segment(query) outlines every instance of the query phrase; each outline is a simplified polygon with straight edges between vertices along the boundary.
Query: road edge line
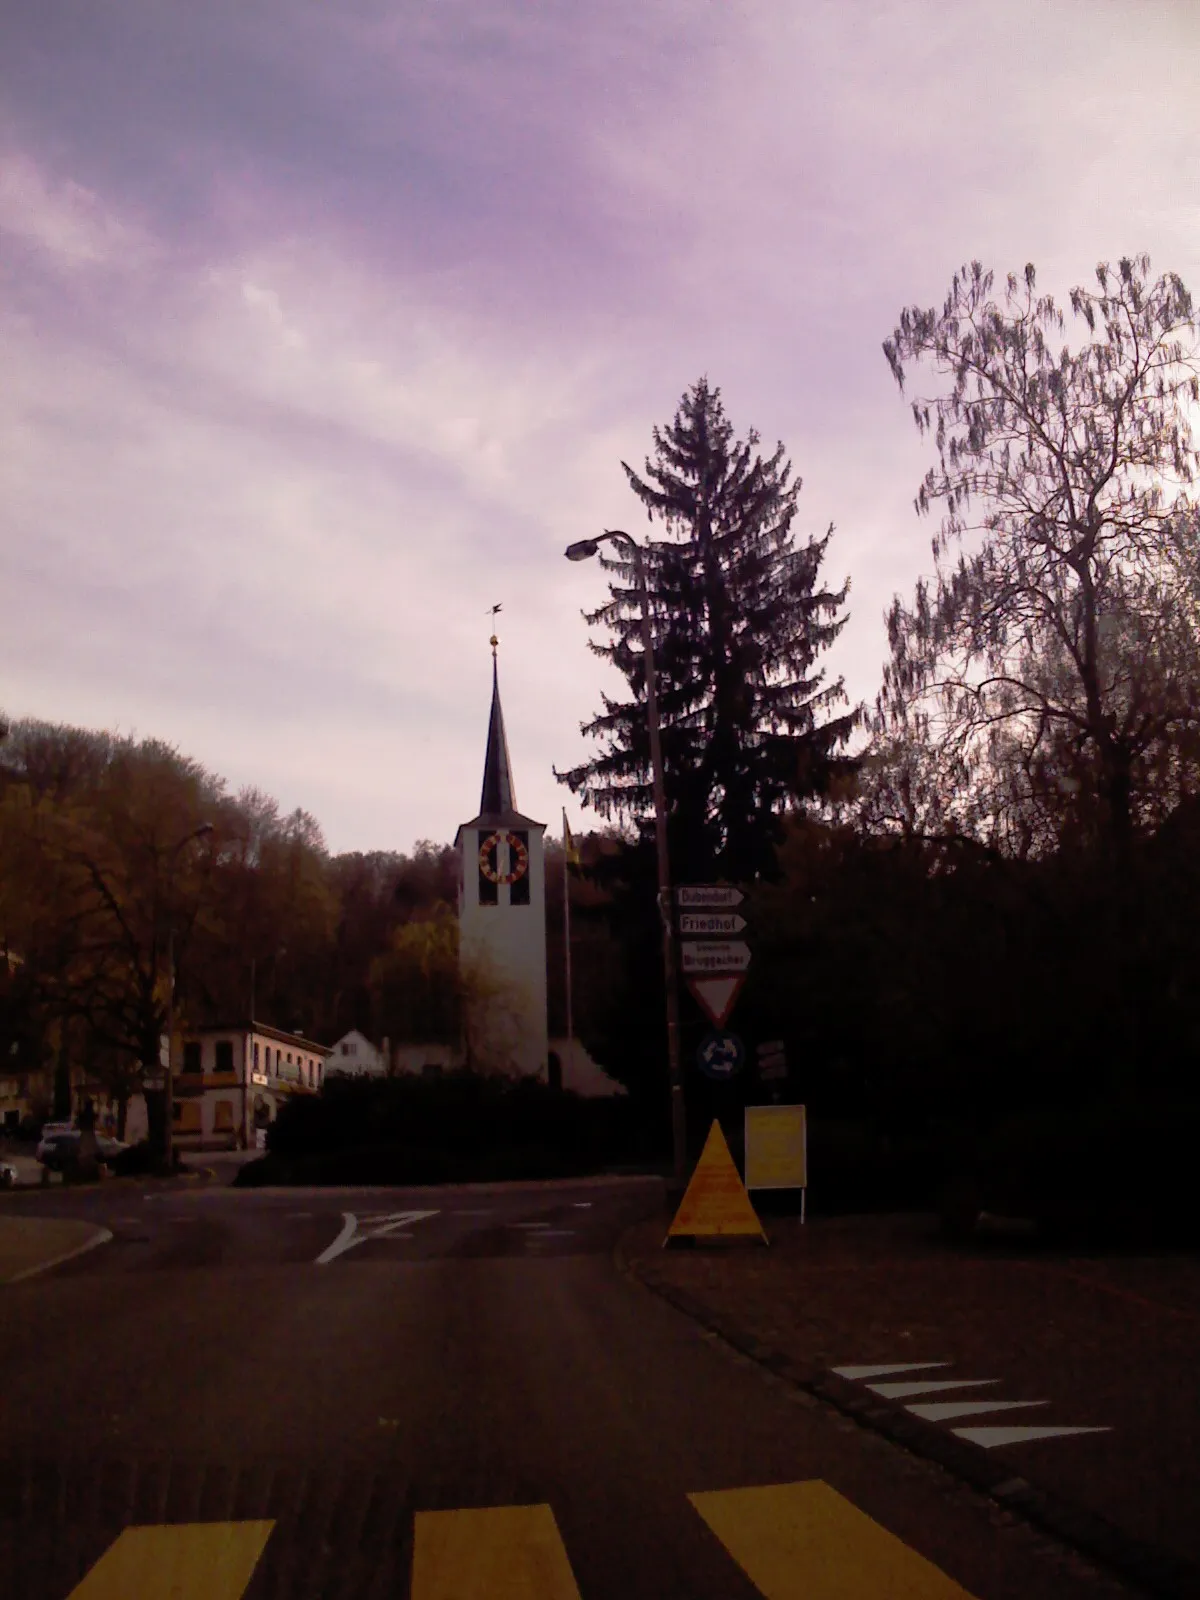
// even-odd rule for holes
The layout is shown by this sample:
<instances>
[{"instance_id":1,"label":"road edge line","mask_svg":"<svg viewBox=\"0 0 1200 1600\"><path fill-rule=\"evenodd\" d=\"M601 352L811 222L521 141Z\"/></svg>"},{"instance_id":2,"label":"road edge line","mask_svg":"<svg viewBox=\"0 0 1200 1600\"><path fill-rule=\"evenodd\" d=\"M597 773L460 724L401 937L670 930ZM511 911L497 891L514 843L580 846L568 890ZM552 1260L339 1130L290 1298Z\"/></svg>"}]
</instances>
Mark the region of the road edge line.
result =
<instances>
[{"instance_id":1,"label":"road edge line","mask_svg":"<svg viewBox=\"0 0 1200 1600\"><path fill-rule=\"evenodd\" d=\"M77 1257L113 1239L113 1235L110 1230L100 1227L89 1239L82 1244L49 1260L28 1268L5 1281L10 1285L27 1280Z\"/></svg>"},{"instance_id":2,"label":"road edge line","mask_svg":"<svg viewBox=\"0 0 1200 1600\"><path fill-rule=\"evenodd\" d=\"M747 1359L904 1450L937 1465L984 1496L1056 1538L1062 1544L1162 1600L1195 1600L1200 1593L1200 1567L1171 1551L1126 1534L1107 1519L1043 1488L1032 1485L1009 1465L990 1459L984 1450L908 1413L902 1407L873 1395L825 1368L804 1368L673 1285L656 1281L625 1254L624 1239L637 1222L622 1232L613 1249L614 1263L623 1276L666 1302Z\"/></svg>"}]
</instances>

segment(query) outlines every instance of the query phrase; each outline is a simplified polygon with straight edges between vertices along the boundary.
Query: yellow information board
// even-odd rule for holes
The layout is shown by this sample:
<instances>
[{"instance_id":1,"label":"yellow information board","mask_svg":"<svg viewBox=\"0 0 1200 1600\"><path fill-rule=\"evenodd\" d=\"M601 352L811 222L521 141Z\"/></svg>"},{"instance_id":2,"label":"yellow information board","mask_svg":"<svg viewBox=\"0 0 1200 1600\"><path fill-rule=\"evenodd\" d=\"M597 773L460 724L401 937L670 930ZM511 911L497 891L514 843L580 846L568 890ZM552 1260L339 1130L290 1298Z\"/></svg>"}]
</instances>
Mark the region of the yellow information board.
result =
<instances>
[{"instance_id":1,"label":"yellow information board","mask_svg":"<svg viewBox=\"0 0 1200 1600\"><path fill-rule=\"evenodd\" d=\"M719 1123L714 1119L704 1147L663 1245L673 1238L687 1237L691 1238L751 1235L760 1237L765 1244L769 1242L741 1180Z\"/></svg>"},{"instance_id":2,"label":"yellow information board","mask_svg":"<svg viewBox=\"0 0 1200 1600\"><path fill-rule=\"evenodd\" d=\"M745 1185L747 1190L758 1189L807 1188L807 1151L805 1106L800 1105L746 1106L745 1113Z\"/></svg>"}]
</instances>

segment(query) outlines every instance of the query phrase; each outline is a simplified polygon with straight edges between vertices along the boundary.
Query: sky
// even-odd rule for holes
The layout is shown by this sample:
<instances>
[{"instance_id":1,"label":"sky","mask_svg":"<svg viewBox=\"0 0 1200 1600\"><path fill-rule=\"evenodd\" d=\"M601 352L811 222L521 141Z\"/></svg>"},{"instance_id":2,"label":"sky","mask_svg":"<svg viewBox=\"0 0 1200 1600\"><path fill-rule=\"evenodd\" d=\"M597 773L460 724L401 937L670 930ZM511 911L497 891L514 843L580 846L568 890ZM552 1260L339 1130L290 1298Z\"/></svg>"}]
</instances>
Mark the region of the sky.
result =
<instances>
[{"instance_id":1,"label":"sky","mask_svg":"<svg viewBox=\"0 0 1200 1600\"><path fill-rule=\"evenodd\" d=\"M874 699L886 653L883 611L931 568L933 523L912 508L934 446L920 439L881 350L906 305L941 305L956 269L977 257L1002 279L1031 261L1060 304L1104 262L1144 251L1200 295L1200 11L1191 0L854 0L604 0L441 0L424 5L354 0L37 0L0 0L0 706L7 713L167 740L238 788L251 784L317 817L331 850L410 850L418 839L446 840L477 811L490 697L489 607L500 602L500 676L518 805L557 834L564 801L574 826L591 824L552 774L587 757L580 727L620 685L589 651L582 613L607 595L599 564L565 562L564 546L610 526L654 534L619 465L641 466L690 384L707 374L740 438L756 427L766 452L781 440L803 486L793 530L801 541L835 526L822 577L851 583L848 624L822 663L856 701Z\"/></svg>"}]
</instances>

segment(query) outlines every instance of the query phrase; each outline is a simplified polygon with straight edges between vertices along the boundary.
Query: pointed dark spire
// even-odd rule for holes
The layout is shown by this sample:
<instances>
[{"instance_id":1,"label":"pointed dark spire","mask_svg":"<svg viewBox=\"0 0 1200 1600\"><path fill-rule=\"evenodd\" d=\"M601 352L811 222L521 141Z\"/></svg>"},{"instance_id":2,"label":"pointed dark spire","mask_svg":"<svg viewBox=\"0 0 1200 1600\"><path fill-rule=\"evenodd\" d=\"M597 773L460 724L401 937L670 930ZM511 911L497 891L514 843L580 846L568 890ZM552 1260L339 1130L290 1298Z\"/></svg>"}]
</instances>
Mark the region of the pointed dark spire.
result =
<instances>
[{"instance_id":1,"label":"pointed dark spire","mask_svg":"<svg viewBox=\"0 0 1200 1600\"><path fill-rule=\"evenodd\" d=\"M493 646L493 688L480 807L480 815L485 816L507 817L517 811L516 803L498 685L498 672L495 650Z\"/></svg>"}]
</instances>

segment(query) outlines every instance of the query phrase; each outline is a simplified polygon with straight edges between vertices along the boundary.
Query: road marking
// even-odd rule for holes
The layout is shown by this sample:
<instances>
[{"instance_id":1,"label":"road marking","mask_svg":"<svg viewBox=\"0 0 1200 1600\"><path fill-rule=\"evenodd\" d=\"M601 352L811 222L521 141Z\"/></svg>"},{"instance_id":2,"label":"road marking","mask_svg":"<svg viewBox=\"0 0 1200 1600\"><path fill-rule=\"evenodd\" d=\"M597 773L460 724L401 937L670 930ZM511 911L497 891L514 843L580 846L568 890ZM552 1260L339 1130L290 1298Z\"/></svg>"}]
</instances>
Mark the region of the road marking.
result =
<instances>
[{"instance_id":1,"label":"road marking","mask_svg":"<svg viewBox=\"0 0 1200 1600\"><path fill-rule=\"evenodd\" d=\"M999 1382L1001 1380L963 1380L947 1380L870 1384L866 1385L871 1391L885 1398L903 1398L907 1396L944 1391L948 1389L985 1386Z\"/></svg>"},{"instance_id":2,"label":"road marking","mask_svg":"<svg viewBox=\"0 0 1200 1600\"><path fill-rule=\"evenodd\" d=\"M573 1208L583 1209L593 1207L593 1202L573 1202L572 1204Z\"/></svg>"},{"instance_id":3,"label":"road marking","mask_svg":"<svg viewBox=\"0 0 1200 1600\"><path fill-rule=\"evenodd\" d=\"M963 1402L959 1401L937 1402L929 1404L910 1404L904 1409L929 1421L940 1421L962 1416L979 1414L997 1411L1046 1405L1048 1401L1038 1400L1020 1400L1012 1401L987 1400Z\"/></svg>"},{"instance_id":4,"label":"road marking","mask_svg":"<svg viewBox=\"0 0 1200 1600\"><path fill-rule=\"evenodd\" d=\"M973 1428L961 1428L950 1430L957 1436L986 1448L1043 1439L1104 1431L1112 1431L1110 1427L1099 1426L1023 1427L984 1426Z\"/></svg>"},{"instance_id":5,"label":"road marking","mask_svg":"<svg viewBox=\"0 0 1200 1600\"><path fill-rule=\"evenodd\" d=\"M354 1213L343 1213L343 1226L336 1239L316 1259L316 1264L327 1264L355 1242L357 1222Z\"/></svg>"},{"instance_id":6,"label":"road marking","mask_svg":"<svg viewBox=\"0 0 1200 1600\"><path fill-rule=\"evenodd\" d=\"M581 1600L551 1507L547 1504L415 1513L411 1600L492 1600L501 1595L507 1600Z\"/></svg>"},{"instance_id":7,"label":"road marking","mask_svg":"<svg viewBox=\"0 0 1200 1600\"><path fill-rule=\"evenodd\" d=\"M870 1600L887 1595L911 1600L972 1600L967 1591L821 1480L692 1494L688 1497L712 1532L767 1600Z\"/></svg>"},{"instance_id":8,"label":"road marking","mask_svg":"<svg viewBox=\"0 0 1200 1600\"><path fill-rule=\"evenodd\" d=\"M373 1239L390 1237L398 1229L412 1223L438 1214L436 1210L413 1210L403 1212L391 1213L373 1220L383 1224L368 1231L360 1230L358 1226L359 1219L352 1213L343 1213L343 1226L336 1239L316 1259L316 1264L328 1264L349 1249Z\"/></svg>"},{"instance_id":9,"label":"road marking","mask_svg":"<svg viewBox=\"0 0 1200 1600\"><path fill-rule=\"evenodd\" d=\"M127 1527L70 1595L69 1600L239 1600L249 1583L274 1525L273 1520Z\"/></svg>"},{"instance_id":10,"label":"road marking","mask_svg":"<svg viewBox=\"0 0 1200 1600\"><path fill-rule=\"evenodd\" d=\"M900 1363L873 1365L855 1365L833 1368L832 1371L837 1375L850 1380L863 1380L874 1377L881 1377L901 1372L916 1371L947 1367L952 1363L944 1362Z\"/></svg>"},{"instance_id":11,"label":"road marking","mask_svg":"<svg viewBox=\"0 0 1200 1600\"><path fill-rule=\"evenodd\" d=\"M25 1237L24 1249L19 1247L6 1252L8 1260L0 1269L0 1283L14 1284L26 1281L42 1273L76 1258L113 1239L110 1229L99 1227L82 1242L36 1259L36 1253L45 1248L50 1239L56 1238L62 1242L78 1236L77 1226L88 1226L65 1219L24 1219L32 1222L32 1252L28 1233ZM18 1265L22 1259L28 1261L30 1253L35 1254L35 1261L14 1273L6 1269L13 1265ZM43 1243L39 1246L37 1242L39 1236Z\"/></svg>"}]
</instances>

